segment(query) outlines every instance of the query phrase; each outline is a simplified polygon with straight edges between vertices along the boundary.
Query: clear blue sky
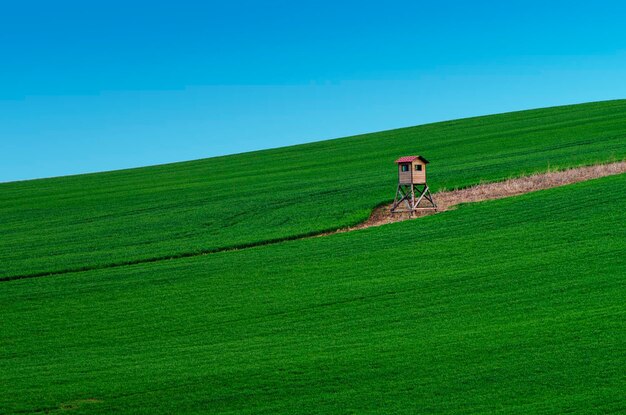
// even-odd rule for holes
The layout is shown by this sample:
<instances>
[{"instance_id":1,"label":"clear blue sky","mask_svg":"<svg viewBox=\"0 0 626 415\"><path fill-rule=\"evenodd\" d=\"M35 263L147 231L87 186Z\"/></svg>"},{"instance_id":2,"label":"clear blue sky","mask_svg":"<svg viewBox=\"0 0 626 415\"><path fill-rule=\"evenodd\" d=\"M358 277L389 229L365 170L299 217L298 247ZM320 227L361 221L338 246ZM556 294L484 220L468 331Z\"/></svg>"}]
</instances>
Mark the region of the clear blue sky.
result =
<instances>
[{"instance_id":1,"label":"clear blue sky","mask_svg":"<svg viewBox=\"0 0 626 415\"><path fill-rule=\"evenodd\" d=\"M0 181L73 174L179 161L325 139L461 117L537 107L626 97L626 5L621 1L385 1L168 1L20 1L3 3L0 12Z\"/></svg>"}]
</instances>

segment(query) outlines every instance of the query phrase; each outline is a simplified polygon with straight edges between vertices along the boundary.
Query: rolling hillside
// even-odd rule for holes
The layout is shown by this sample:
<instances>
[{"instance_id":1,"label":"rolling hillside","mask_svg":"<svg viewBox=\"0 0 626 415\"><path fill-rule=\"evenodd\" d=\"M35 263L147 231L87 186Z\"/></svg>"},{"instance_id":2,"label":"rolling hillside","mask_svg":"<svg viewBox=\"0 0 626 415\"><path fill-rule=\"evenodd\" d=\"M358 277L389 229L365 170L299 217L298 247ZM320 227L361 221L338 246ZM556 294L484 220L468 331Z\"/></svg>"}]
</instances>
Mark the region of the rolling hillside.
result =
<instances>
[{"instance_id":1,"label":"rolling hillside","mask_svg":"<svg viewBox=\"0 0 626 415\"><path fill-rule=\"evenodd\" d=\"M0 184L0 278L27 276L91 268L212 251L295 237L354 224L367 218L372 208L393 198L395 173L392 162L398 155L421 152L432 161L429 182L434 189L468 186L483 180L495 180L554 167L568 167L624 158L626 154L626 101L621 100L527 111L446 122L253 153L123 171L4 184Z\"/></svg>"},{"instance_id":2,"label":"rolling hillside","mask_svg":"<svg viewBox=\"0 0 626 415\"><path fill-rule=\"evenodd\" d=\"M2 305L0 367L0 413L56 412L69 407L80 413L389 413L618 413L624 410L626 330L626 227L626 174L506 199L463 206L458 210L417 220L354 232L193 258L2 283L0 301Z\"/></svg>"},{"instance_id":3,"label":"rolling hillside","mask_svg":"<svg viewBox=\"0 0 626 415\"><path fill-rule=\"evenodd\" d=\"M376 205L393 198L396 155L420 152L430 158L429 181L435 189L458 187L534 172L626 158L626 101L610 101L459 120L260 152L146 168L0 185L0 413L274 414L347 413L449 414L480 413L626 413L626 359L626 173L499 200L468 204L434 216L318 238L284 240L362 221ZM227 247L256 245L245 249L220 251Z\"/></svg>"}]
</instances>

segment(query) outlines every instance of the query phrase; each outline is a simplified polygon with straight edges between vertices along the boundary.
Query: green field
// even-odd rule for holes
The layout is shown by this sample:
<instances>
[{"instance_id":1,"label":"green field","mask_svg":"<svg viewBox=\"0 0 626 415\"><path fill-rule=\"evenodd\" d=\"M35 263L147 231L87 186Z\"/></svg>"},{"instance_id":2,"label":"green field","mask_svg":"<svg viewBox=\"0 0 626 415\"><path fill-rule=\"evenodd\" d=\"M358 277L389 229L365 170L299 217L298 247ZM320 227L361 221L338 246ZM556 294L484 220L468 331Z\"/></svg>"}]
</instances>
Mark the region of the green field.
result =
<instances>
[{"instance_id":1,"label":"green field","mask_svg":"<svg viewBox=\"0 0 626 415\"><path fill-rule=\"evenodd\" d=\"M250 154L117 172L0 185L0 267L3 277L93 267L100 269L0 282L0 413L393 413L626 413L626 174L494 201L463 205L459 209L415 220L325 237L296 240L213 254L113 267L109 265L287 238L363 220L374 206L393 197L394 157L419 151L431 160L430 180L436 188L460 186L543 170L625 158L626 154L626 101L612 101L455 121ZM290 201L289 192L297 188L309 197ZM258 188L258 195L234 191L232 187ZM254 181L241 170L262 171Z\"/></svg>"},{"instance_id":2,"label":"green field","mask_svg":"<svg viewBox=\"0 0 626 415\"><path fill-rule=\"evenodd\" d=\"M399 155L422 153L430 160L429 181L433 189L459 187L557 167L567 167L626 158L626 100L621 100L513 113L446 122L247 154L108 173L4 184L0 185L0 278L35 275L196 253L293 237L354 224L366 219L374 206L393 198L395 173L393 162Z\"/></svg>"}]
</instances>

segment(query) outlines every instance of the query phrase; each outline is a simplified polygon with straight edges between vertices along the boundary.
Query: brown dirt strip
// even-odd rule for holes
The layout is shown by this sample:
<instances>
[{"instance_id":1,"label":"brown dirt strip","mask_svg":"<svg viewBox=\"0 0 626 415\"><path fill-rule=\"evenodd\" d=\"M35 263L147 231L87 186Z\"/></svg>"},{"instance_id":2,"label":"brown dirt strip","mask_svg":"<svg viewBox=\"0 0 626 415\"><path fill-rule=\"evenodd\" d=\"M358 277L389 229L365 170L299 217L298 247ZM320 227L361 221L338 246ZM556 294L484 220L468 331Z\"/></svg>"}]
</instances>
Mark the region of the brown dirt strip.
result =
<instances>
[{"instance_id":1,"label":"brown dirt strip","mask_svg":"<svg viewBox=\"0 0 626 415\"><path fill-rule=\"evenodd\" d=\"M355 226L324 233L316 236L324 236L336 233L341 233L413 219L454 209L458 204L476 202L510 197L545 189L562 186L579 182L622 173L626 173L626 161L621 161L610 163L569 169L558 171L552 171L490 183L483 183L466 188L447 191L441 191L432 195L437 207L437 211L431 210L422 210L415 212L412 217L409 213L391 213L391 204L380 206L375 209L368 220Z\"/></svg>"},{"instance_id":2,"label":"brown dirt strip","mask_svg":"<svg viewBox=\"0 0 626 415\"><path fill-rule=\"evenodd\" d=\"M622 173L626 173L626 160L612 163L575 168L559 171L552 171L491 183L483 183L467 188L436 192L433 197L438 207L438 211L420 211L412 216L406 213L390 214L391 204L380 206L374 209L369 219L359 225L330 231L293 236L238 246L227 247L210 250L182 253L170 256L157 257L102 265L96 265L57 271L0 277L0 282L43 277L103 269L114 268L201 256L224 252L246 249L296 240L347 232L417 218L450 210L462 203L468 203L509 197L540 190Z\"/></svg>"}]
</instances>

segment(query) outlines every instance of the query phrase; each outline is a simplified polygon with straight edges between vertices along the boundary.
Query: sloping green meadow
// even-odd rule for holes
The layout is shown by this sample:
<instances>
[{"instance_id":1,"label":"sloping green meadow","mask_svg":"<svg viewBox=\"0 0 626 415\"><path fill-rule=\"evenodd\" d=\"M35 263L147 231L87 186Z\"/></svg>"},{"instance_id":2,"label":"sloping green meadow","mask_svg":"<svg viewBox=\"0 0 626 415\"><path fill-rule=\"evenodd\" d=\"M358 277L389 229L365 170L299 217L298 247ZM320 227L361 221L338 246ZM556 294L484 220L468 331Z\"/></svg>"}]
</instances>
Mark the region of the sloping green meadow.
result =
<instances>
[{"instance_id":1,"label":"sloping green meadow","mask_svg":"<svg viewBox=\"0 0 626 415\"><path fill-rule=\"evenodd\" d=\"M246 413L250 414L307 413L450 413L625 413L626 287L626 174L495 201L474 204L427 218L342 234L183 259L1 283L0 356L0 413L7 413L180 413ZM484 166L483 175L493 178L539 167L561 154L565 165L609 156L599 149L618 141L588 140L589 155L564 145L535 143L518 152L529 155L528 165L513 164L515 151L505 144L491 149L497 154L474 161L459 153L459 162L433 166L438 175L446 170L462 185L477 179L465 166ZM390 154L383 155L378 169L388 168ZM263 220L245 217L256 226ZM95 180L95 176L72 180Z\"/></svg>"},{"instance_id":2,"label":"sloping green meadow","mask_svg":"<svg viewBox=\"0 0 626 415\"><path fill-rule=\"evenodd\" d=\"M357 223L367 218L372 208L393 198L396 175L393 159L401 155L420 153L430 159L429 182L434 189L466 186L483 180L492 181L554 167L567 167L626 158L626 101L620 100L519 112L432 124L273 150L131 170L4 184L0 184L0 279L106 266L248 245L309 234Z\"/></svg>"}]
</instances>

